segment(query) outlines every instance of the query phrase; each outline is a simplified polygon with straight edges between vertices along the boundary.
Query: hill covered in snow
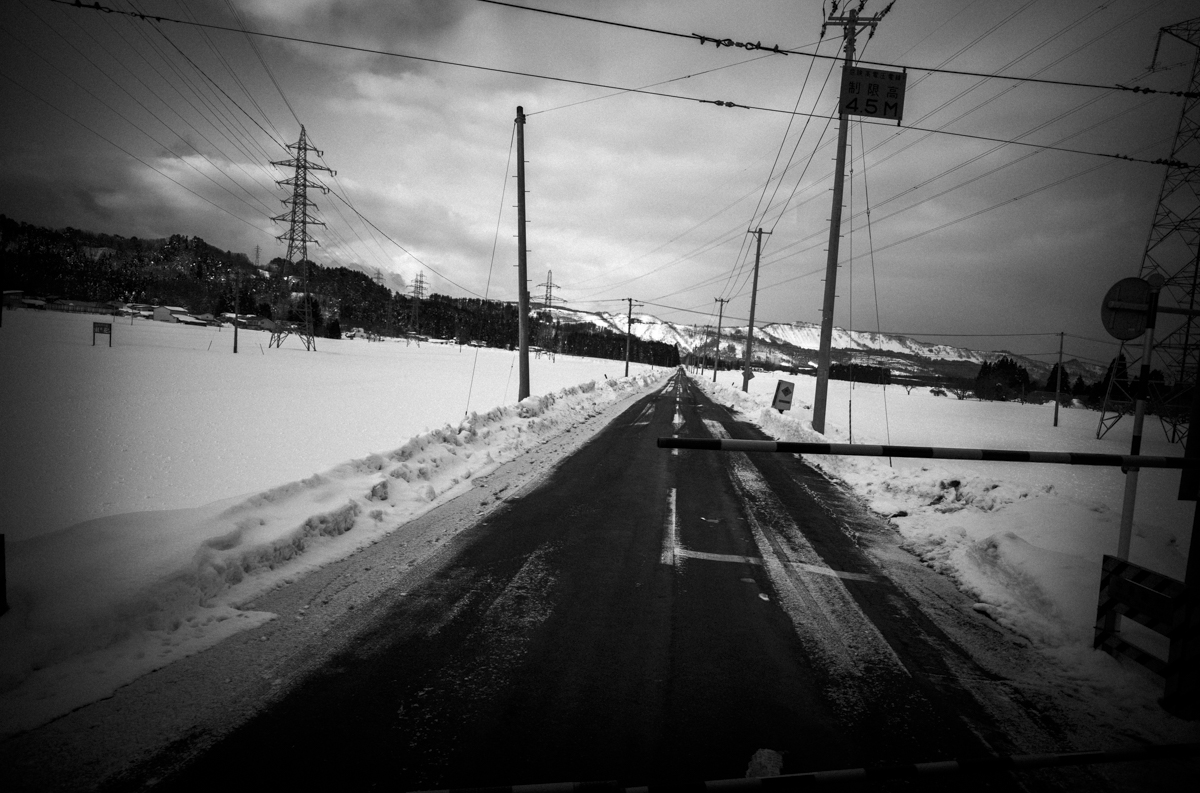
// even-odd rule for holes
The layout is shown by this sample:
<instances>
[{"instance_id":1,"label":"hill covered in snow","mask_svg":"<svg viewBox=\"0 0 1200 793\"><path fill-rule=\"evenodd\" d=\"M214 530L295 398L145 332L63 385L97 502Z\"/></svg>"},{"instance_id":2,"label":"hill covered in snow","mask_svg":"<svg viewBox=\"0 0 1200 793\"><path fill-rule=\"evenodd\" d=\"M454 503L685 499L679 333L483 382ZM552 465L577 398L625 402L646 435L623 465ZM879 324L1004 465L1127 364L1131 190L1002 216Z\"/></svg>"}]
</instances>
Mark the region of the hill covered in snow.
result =
<instances>
[{"instance_id":1,"label":"hill covered in snow","mask_svg":"<svg viewBox=\"0 0 1200 793\"><path fill-rule=\"evenodd\" d=\"M941 344L932 344L904 336L834 327L832 341L835 360L887 367L899 375L973 377L979 366L1007 356L1026 368L1034 379L1045 380L1053 364L1002 351L981 351ZM778 369L815 368L821 327L813 322L789 323L772 323L756 327L754 341L754 360ZM638 338L677 345L682 354L712 355L714 332L704 326L673 323L642 312L633 314L633 334ZM627 328L627 314L603 312L592 312L556 307L549 311L559 322L589 324L624 334ZM744 357L747 326L732 325L722 328L720 343L722 355L726 360ZM1103 378L1104 367L1069 359L1063 367L1074 376L1082 375L1087 382Z\"/></svg>"}]
</instances>

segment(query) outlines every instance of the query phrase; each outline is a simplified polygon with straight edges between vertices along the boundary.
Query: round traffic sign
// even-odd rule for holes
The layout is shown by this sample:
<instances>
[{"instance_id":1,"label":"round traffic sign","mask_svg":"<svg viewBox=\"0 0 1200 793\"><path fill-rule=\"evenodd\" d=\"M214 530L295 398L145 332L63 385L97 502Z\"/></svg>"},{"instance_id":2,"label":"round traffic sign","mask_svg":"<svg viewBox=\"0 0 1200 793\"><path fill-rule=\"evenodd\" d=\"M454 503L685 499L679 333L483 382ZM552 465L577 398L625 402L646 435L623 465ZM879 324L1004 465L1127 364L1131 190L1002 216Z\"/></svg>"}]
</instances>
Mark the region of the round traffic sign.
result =
<instances>
[{"instance_id":1,"label":"round traffic sign","mask_svg":"<svg viewBox=\"0 0 1200 793\"><path fill-rule=\"evenodd\" d=\"M1147 313L1151 298L1152 285L1139 277L1124 278L1112 286L1104 298L1101 308L1101 320L1109 334L1119 340L1125 341L1139 337L1145 332L1147 325Z\"/></svg>"}]
</instances>

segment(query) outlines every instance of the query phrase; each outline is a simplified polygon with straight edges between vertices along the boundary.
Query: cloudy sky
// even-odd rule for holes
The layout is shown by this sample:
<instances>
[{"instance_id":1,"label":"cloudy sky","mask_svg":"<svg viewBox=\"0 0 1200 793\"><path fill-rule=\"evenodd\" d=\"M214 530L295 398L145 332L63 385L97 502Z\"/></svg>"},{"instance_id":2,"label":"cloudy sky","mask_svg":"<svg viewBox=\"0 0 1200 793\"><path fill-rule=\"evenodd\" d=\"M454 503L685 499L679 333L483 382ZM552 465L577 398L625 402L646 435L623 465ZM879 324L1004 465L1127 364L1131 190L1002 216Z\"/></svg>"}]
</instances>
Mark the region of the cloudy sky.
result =
<instances>
[{"instance_id":1,"label":"cloudy sky","mask_svg":"<svg viewBox=\"0 0 1200 793\"><path fill-rule=\"evenodd\" d=\"M337 176L324 180L338 195L318 195L317 262L391 271L408 283L421 271L437 293L516 298L514 116L525 107L530 284L536 296L551 269L557 297L577 309L622 311L629 296L665 320L715 323L715 297L731 298L725 313L743 323L749 312L754 227L764 229L758 322L819 321L833 181L839 65L833 59L780 55L468 0L108 0L112 8L231 28L222 30L79 9L45 0L8 0L0 5L0 212L22 221L143 237L194 234L222 248L279 257L280 170L271 166L303 126ZM909 68L903 124L853 123L835 321L841 327L923 335L929 340L1041 355L1057 349L1057 337L1007 335L1059 332L1103 340L1099 302L1113 281L1138 273L1165 168L1020 144L1031 143L1152 160L1169 156L1183 100L1174 97L925 71L924 67L1095 84L1185 89L1195 49L1165 39L1156 73L1148 74L1159 28L1196 17L1194 0L899 0L859 52L865 60ZM525 5L654 29L838 55L841 29L822 32L821 0L525 0ZM1107 361L1114 347L1068 336L1067 353ZM244 30L429 59L419 60L240 33ZM664 97L580 83L655 91ZM869 0L864 13L879 13L885 3Z\"/></svg>"}]
</instances>

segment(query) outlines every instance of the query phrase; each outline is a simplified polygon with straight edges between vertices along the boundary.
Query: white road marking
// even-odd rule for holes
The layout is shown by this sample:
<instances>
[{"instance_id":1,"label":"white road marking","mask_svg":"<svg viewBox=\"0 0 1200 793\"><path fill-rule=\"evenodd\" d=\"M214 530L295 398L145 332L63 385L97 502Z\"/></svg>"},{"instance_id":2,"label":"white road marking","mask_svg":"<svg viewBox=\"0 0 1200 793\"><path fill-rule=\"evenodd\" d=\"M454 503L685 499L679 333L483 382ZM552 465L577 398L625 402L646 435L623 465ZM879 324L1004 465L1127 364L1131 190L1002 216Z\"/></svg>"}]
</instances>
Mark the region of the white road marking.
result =
<instances>
[{"instance_id":1,"label":"white road marking","mask_svg":"<svg viewBox=\"0 0 1200 793\"><path fill-rule=\"evenodd\" d=\"M747 507L746 518L763 558L763 566L770 576L801 639L808 645L817 640L813 649L852 678L884 665L905 675L909 674L890 645L847 590L841 576L825 564L744 452L727 453L734 485ZM728 434L718 422L705 419L706 426L714 436L728 438ZM815 576L799 576L797 569L820 574Z\"/></svg>"},{"instance_id":2,"label":"white road marking","mask_svg":"<svg viewBox=\"0 0 1200 793\"><path fill-rule=\"evenodd\" d=\"M662 549L661 564L674 565L675 561L677 540L676 509L676 488L671 488L668 500L668 512L664 528L663 551Z\"/></svg>"},{"instance_id":3,"label":"white road marking","mask_svg":"<svg viewBox=\"0 0 1200 793\"><path fill-rule=\"evenodd\" d=\"M736 555L718 554L696 551L686 549L677 547L674 552L676 557L692 558L713 561L743 563L761 566L763 562L761 558Z\"/></svg>"},{"instance_id":4,"label":"white road marking","mask_svg":"<svg viewBox=\"0 0 1200 793\"><path fill-rule=\"evenodd\" d=\"M875 582L876 578L873 575L834 570L828 567L801 563L792 563L795 568L808 572L831 576L848 580L852 580L870 582Z\"/></svg>"},{"instance_id":5,"label":"white road marking","mask_svg":"<svg viewBox=\"0 0 1200 793\"><path fill-rule=\"evenodd\" d=\"M649 424L650 420L649 414L652 412L653 407L653 403L647 403L647 404L635 419L631 426L644 426Z\"/></svg>"}]
</instances>

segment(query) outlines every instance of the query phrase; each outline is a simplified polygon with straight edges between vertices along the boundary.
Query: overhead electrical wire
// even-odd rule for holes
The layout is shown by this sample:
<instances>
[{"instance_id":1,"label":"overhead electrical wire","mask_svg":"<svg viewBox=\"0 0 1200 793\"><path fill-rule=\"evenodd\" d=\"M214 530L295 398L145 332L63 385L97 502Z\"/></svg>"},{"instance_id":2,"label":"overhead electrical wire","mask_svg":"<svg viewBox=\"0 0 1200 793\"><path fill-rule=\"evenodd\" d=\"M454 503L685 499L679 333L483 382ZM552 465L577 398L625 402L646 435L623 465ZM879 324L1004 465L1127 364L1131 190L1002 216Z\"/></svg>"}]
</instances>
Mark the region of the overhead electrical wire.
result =
<instances>
[{"instance_id":1,"label":"overhead electrical wire","mask_svg":"<svg viewBox=\"0 0 1200 793\"><path fill-rule=\"evenodd\" d=\"M825 55L793 49L786 49L775 46L764 46L759 42L739 42L726 37L715 37L694 33L688 34L643 26L630 25L597 18L571 14L495 0L476 0L479 2L533 12L568 17L582 21L633 29L645 32L697 41L702 45L713 43L720 47L734 47L754 51L763 51L778 55L799 55L819 59L842 60L839 55ZM1137 93L1147 93L1196 98L1187 92L1168 91L1144 88L1132 88L1118 84L1110 85L998 74L878 61L859 60L864 64L942 74L991 78L1072 87L1122 90ZM983 34L985 36L1039 0L1027 0L1026 4ZM972 42L950 59L976 43ZM50 0L54 2L64 2L67 0Z\"/></svg>"},{"instance_id":2,"label":"overhead electrical wire","mask_svg":"<svg viewBox=\"0 0 1200 793\"><path fill-rule=\"evenodd\" d=\"M433 58L291 36L254 31L243 31L226 26L191 21L170 17L129 12L102 6L98 2L90 6L72 3L67 0L47 0L47 2L110 13L122 14L153 23L165 22L242 33L279 40L322 46L356 52L459 67L570 84L581 85L740 109L795 115L808 115L818 118L831 118L835 117L718 100L703 99L668 93L636 89L589 81L545 75ZM1189 167L1186 163L1177 163L1163 159L1147 160L1115 154L1041 146L1031 143L1020 144L1086 155L1126 160L1154 165L1167 164ZM903 128L995 141L1001 139L913 127ZM1065 83L1060 81L1032 80L1038 82L1108 89L1114 86ZM1003 79L1020 79L982 73L950 72ZM1145 93L1170 93L1156 92L1151 89L1131 89L1117 85L1117 90L1129 90ZM879 122L883 126L893 127L891 123Z\"/></svg>"},{"instance_id":3,"label":"overhead electrical wire","mask_svg":"<svg viewBox=\"0 0 1200 793\"><path fill-rule=\"evenodd\" d=\"M39 53L14 36L6 30L0 29L7 35L57 72L89 96L164 150L171 156L175 158L231 197L249 208L257 215L267 216L262 207L255 207L201 170L197 166L173 151L169 146L132 119L114 107L94 92L68 75ZM158 117L142 105L144 109L157 119ZM47 101L48 106L55 107Z\"/></svg>"},{"instance_id":4,"label":"overhead electrical wire","mask_svg":"<svg viewBox=\"0 0 1200 793\"><path fill-rule=\"evenodd\" d=\"M234 218L257 231L265 233L263 230L244 218L233 213L193 190L122 146L69 113L53 104L35 92L18 82L5 72L0 71L0 75L31 96L111 145L133 159L164 177L184 190L220 211Z\"/></svg>"}]
</instances>

